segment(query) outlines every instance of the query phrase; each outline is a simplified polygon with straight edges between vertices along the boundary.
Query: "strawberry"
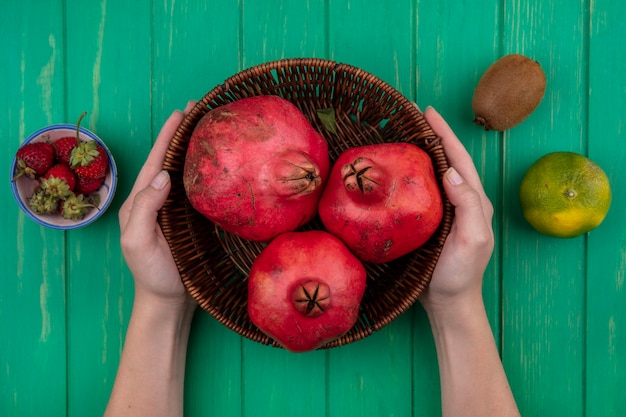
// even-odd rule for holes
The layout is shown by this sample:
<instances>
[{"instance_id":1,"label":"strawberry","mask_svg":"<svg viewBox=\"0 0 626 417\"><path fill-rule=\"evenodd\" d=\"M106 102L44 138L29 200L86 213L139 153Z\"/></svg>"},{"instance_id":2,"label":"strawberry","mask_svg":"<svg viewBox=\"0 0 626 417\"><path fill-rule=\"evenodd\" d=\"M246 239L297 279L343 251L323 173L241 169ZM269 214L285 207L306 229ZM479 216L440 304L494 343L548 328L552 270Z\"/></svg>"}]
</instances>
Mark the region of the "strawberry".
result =
<instances>
[{"instance_id":1,"label":"strawberry","mask_svg":"<svg viewBox=\"0 0 626 417\"><path fill-rule=\"evenodd\" d=\"M77 181L76 175L72 169L67 165L62 163L58 163L49 169L44 176L45 179L49 179L53 177L63 181L68 185L70 191L73 191L75 189Z\"/></svg>"},{"instance_id":2,"label":"strawberry","mask_svg":"<svg viewBox=\"0 0 626 417\"><path fill-rule=\"evenodd\" d=\"M67 219L78 220L82 218L91 208L97 208L97 206L93 204L93 202L89 200L85 200L85 196L81 194L77 195L73 194L60 202L58 209L62 216Z\"/></svg>"},{"instance_id":3,"label":"strawberry","mask_svg":"<svg viewBox=\"0 0 626 417\"><path fill-rule=\"evenodd\" d=\"M81 141L72 153L71 160L71 167L75 172L78 177L96 179L105 177L108 167L108 158L103 148L94 141Z\"/></svg>"},{"instance_id":4,"label":"strawberry","mask_svg":"<svg viewBox=\"0 0 626 417\"><path fill-rule=\"evenodd\" d=\"M53 143L56 151L56 156L57 162L65 164L69 166L70 164L70 159L72 151L77 147L78 143L77 138L69 136L68 137L64 137L57 140Z\"/></svg>"},{"instance_id":5,"label":"strawberry","mask_svg":"<svg viewBox=\"0 0 626 417\"><path fill-rule=\"evenodd\" d=\"M31 197L28 199L29 205L33 211L39 214L48 214L55 213L58 209L60 199L59 197L50 195L46 190L39 186L34 190L34 191Z\"/></svg>"},{"instance_id":6,"label":"strawberry","mask_svg":"<svg viewBox=\"0 0 626 417\"><path fill-rule=\"evenodd\" d=\"M104 177L95 179L80 177L78 177L75 192L78 194L82 194L87 195L92 193L98 190L104 182L105 178Z\"/></svg>"},{"instance_id":7,"label":"strawberry","mask_svg":"<svg viewBox=\"0 0 626 417\"><path fill-rule=\"evenodd\" d=\"M40 184L34 192L42 191L49 196L53 198L65 198L73 193L70 189L69 185L65 181L65 180L54 177L48 178L42 178Z\"/></svg>"},{"instance_id":8,"label":"strawberry","mask_svg":"<svg viewBox=\"0 0 626 417\"><path fill-rule=\"evenodd\" d=\"M57 161L58 162L70 165L72 151L79 145L80 141L80 124L83 118L86 116L87 112L83 112L80 116L77 122L76 127L75 135L73 136L62 137L62 138L56 140L53 144L55 148Z\"/></svg>"},{"instance_id":9,"label":"strawberry","mask_svg":"<svg viewBox=\"0 0 626 417\"><path fill-rule=\"evenodd\" d=\"M33 143L31 142L19 148L16 154L16 171L13 180L15 180L21 176L24 175L32 179L38 178L44 175L51 168L54 163L55 149L49 142L39 142Z\"/></svg>"}]
</instances>

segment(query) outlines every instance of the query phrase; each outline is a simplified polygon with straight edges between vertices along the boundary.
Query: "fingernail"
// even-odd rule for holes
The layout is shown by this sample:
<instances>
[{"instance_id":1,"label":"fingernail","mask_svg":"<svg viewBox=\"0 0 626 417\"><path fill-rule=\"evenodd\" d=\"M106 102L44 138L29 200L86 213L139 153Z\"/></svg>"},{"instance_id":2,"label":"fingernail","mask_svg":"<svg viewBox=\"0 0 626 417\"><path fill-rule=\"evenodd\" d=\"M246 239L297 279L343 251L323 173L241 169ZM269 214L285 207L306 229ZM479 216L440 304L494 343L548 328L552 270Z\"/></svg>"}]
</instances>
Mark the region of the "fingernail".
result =
<instances>
[{"instance_id":1,"label":"fingernail","mask_svg":"<svg viewBox=\"0 0 626 417\"><path fill-rule=\"evenodd\" d=\"M464 181L463 179L453 167L449 167L446 173L446 178L450 184L455 185L455 186L463 183Z\"/></svg>"},{"instance_id":2,"label":"fingernail","mask_svg":"<svg viewBox=\"0 0 626 417\"><path fill-rule=\"evenodd\" d=\"M196 104L196 101L194 100L189 100L186 105L184 112L186 113L190 111Z\"/></svg>"},{"instance_id":3,"label":"fingernail","mask_svg":"<svg viewBox=\"0 0 626 417\"><path fill-rule=\"evenodd\" d=\"M163 169L160 173L155 176L151 183L151 186L157 190L161 190L166 186L170 179L170 177L168 171L164 170Z\"/></svg>"}]
</instances>

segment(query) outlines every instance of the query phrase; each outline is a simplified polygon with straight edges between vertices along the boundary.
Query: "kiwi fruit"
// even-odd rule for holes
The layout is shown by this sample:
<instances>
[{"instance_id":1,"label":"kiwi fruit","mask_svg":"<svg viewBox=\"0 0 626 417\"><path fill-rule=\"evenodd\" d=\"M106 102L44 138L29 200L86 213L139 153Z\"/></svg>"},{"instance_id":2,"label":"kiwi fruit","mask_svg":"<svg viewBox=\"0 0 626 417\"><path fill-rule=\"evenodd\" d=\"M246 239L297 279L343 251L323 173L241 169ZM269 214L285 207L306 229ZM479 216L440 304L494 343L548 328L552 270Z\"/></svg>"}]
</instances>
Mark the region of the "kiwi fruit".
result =
<instances>
[{"instance_id":1,"label":"kiwi fruit","mask_svg":"<svg viewBox=\"0 0 626 417\"><path fill-rule=\"evenodd\" d=\"M546 77L539 63L523 55L517 54L510 54L502 57L492 64L481 77L474 91L472 102L472 109L474 113L474 122L483 126L485 130L504 131L516 126L529 116L537 107L543 98L546 87Z\"/></svg>"}]
</instances>

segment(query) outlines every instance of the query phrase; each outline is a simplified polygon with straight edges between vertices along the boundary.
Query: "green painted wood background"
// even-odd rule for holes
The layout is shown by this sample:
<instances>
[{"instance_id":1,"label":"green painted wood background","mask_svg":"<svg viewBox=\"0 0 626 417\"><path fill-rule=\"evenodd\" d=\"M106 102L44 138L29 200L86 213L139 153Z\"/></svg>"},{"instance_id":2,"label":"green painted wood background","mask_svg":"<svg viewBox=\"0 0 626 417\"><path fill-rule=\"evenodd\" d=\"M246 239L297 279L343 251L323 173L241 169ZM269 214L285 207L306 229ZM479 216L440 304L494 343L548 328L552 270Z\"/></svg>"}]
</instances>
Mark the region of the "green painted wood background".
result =
<instances>
[{"instance_id":1,"label":"green painted wood background","mask_svg":"<svg viewBox=\"0 0 626 417\"><path fill-rule=\"evenodd\" d=\"M626 128L626 2L610 0L535 1L507 0L474 0L459 2L436 0L273 0L99 0L5 0L0 3L0 37L3 49L0 72L0 170L5 176L0 209L0 383L0 416L93 416L103 412L115 375L133 297L132 279L120 254L117 213L160 127L171 111L202 95L238 70L273 59L292 57L322 57L356 65L382 78L423 107L433 104L451 124L473 156L495 207L496 249L485 279L484 293L489 315L522 416L615 417L626 413L626 273L626 199L623 192ZM199 310L190 341L186 387L186 415L249 416L435 416L440 414L437 363L428 321L418 304L386 328L364 340L338 349L296 355L242 339ZM102 137L114 153L121 178L114 203L102 219L86 228L68 232L43 229L24 216L13 201L9 184L11 159L23 138L46 124L75 121L83 110L90 112L84 124ZM516 196L521 176L532 162L547 152L567 149L588 155L605 169L613 185L614 201L604 224L586 236L565 240L540 236L523 221ZM472 124L471 95L480 75L497 58L513 51L538 59L547 74L548 86L543 103L524 123L505 133L487 132Z\"/></svg>"}]
</instances>

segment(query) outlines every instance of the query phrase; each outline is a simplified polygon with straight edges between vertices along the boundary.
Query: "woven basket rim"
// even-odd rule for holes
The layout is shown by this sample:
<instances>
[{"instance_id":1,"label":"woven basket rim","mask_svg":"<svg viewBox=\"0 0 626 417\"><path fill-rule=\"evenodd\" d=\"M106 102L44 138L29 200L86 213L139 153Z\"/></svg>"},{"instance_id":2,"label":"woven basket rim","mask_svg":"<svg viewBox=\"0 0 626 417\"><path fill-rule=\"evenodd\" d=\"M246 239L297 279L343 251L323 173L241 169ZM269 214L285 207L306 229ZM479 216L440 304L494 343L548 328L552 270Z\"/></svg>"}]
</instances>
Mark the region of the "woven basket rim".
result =
<instances>
[{"instance_id":1,"label":"woven basket rim","mask_svg":"<svg viewBox=\"0 0 626 417\"><path fill-rule=\"evenodd\" d=\"M442 177L449 166L439 139L428 124L417 106L386 82L360 68L332 60L317 58L292 58L272 61L250 67L231 76L204 95L185 116L175 133L167 151L163 167L169 171L172 178L172 190L159 215L159 222L171 249L185 288L204 310L225 326L250 340L279 347L278 343L264 334L250 322L245 310L247 270L264 245L245 241L225 232L198 214L190 205L182 188L182 169L187 142L198 120L211 109L242 98L257 95L275 94L294 102L311 122L330 141L331 163L343 149L369 143L390 141L390 136L417 144L431 156L444 204L444 216L434 236L425 245L398 261L376 265L365 263L368 274L368 283L357 323L348 333L324 345L322 349L333 348L360 340L383 328L402 314L414 303L427 287L451 226L454 212L443 188ZM333 107L339 116L343 114L349 138L335 138L316 121L315 111L324 106ZM403 272L391 283L383 277L391 272ZM319 223L312 222L309 227L320 228Z\"/></svg>"}]
</instances>

